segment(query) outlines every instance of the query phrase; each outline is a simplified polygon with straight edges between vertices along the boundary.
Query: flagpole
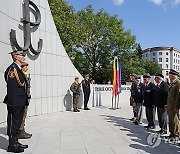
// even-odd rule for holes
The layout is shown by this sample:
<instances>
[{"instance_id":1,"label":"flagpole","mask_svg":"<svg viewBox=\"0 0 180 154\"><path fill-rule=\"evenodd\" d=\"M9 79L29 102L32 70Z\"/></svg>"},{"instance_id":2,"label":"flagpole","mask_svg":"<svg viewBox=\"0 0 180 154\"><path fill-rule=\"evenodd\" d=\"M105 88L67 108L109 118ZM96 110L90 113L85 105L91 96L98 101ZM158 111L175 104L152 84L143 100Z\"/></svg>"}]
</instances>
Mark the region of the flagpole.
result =
<instances>
[{"instance_id":1,"label":"flagpole","mask_svg":"<svg viewBox=\"0 0 180 154\"><path fill-rule=\"evenodd\" d=\"M118 96L117 107L116 109L119 109L118 105L119 103L119 94Z\"/></svg>"}]
</instances>

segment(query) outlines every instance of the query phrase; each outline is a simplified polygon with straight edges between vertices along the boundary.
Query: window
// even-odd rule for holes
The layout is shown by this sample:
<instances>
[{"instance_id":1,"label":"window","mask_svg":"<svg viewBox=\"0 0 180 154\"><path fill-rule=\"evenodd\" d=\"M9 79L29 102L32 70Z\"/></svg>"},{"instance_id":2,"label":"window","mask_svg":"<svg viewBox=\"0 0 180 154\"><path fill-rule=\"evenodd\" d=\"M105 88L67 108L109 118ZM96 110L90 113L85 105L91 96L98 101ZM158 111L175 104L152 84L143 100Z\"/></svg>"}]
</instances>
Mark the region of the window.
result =
<instances>
[{"instance_id":1,"label":"window","mask_svg":"<svg viewBox=\"0 0 180 154\"><path fill-rule=\"evenodd\" d=\"M166 58L166 62L168 62L168 58Z\"/></svg>"},{"instance_id":2,"label":"window","mask_svg":"<svg viewBox=\"0 0 180 154\"><path fill-rule=\"evenodd\" d=\"M168 55L168 52L166 52L166 55Z\"/></svg>"},{"instance_id":3,"label":"window","mask_svg":"<svg viewBox=\"0 0 180 154\"><path fill-rule=\"evenodd\" d=\"M175 52L174 55L175 57Z\"/></svg>"},{"instance_id":4,"label":"window","mask_svg":"<svg viewBox=\"0 0 180 154\"><path fill-rule=\"evenodd\" d=\"M178 65L178 69L179 71L179 67Z\"/></svg>"},{"instance_id":5,"label":"window","mask_svg":"<svg viewBox=\"0 0 180 154\"><path fill-rule=\"evenodd\" d=\"M146 56L147 58L147 53Z\"/></svg>"},{"instance_id":6,"label":"window","mask_svg":"<svg viewBox=\"0 0 180 154\"><path fill-rule=\"evenodd\" d=\"M176 58L176 62L177 64L177 60Z\"/></svg>"},{"instance_id":7,"label":"window","mask_svg":"<svg viewBox=\"0 0 180 154\"><path fill-rule=\"evenodd\" d=\"M178 64L180 64L180 60L178 60Z\"/></svg>"},{"instance_id":8,"label":"window","mask_svg":"<svg viewBox=\"0 0 180 154\"><path fill-rule=\"evenodd\" d=\"M174 58L174 62L175 64L175 60Z\"/></svg>"},{"instance_id":9,"label":"window","mask_svg":"<svg viewBox=\"0 0 180 154\"><path fill-rule=\"evenodd\" d=\"M169 74L168 70L167 72L166 70L166 76L170 75Z\"/></svg>"},{"instance_id":10,"label":"window","mask_svg":"<svg viewBox=\"0 0 180 154\"><path fill-rule=\"evenodd\" d=\"M159 52L159 55L162 55L162 52Z\"/></svg>"},{"instance_id":11,"label":"window","mask_svg":"<svg viewBox=\"0 0 180 154\"><path fill-rule=\"evenodd\" d=\"M154 57L153 59L154 63L156 60Z\"/></svg>"},{"instance_id":12,"label":"window","mask_svg":"<svg viewBox=\"0 0 180 154\"><path fill-rule=\"evenodd\" d=\"M159 58L159 62L162 62L162 58Z\"/></svg>"},{"instance_id":13,"label":"window","mask_svg":"<svg viewBox=\"0 0 180 154\"><path fill-rule=\"evenodd\" d=\"M168 64L166 64L166 68L168 69Z\"/></svg>"},{"instance_id":14,"label":"window","mask_svg":"<svg viewBox=\"0 0 180 154\"><path fill-rule=\"evenodd\" d=\"M175 69L175 65L173 65L173 69Z\"/></svg>"},{"instance_id":15,"label":"window","mask_svg":"<svg viewBox=\"0 0 180 154\"><path fill-rule=\"evenodd\" d=\"M153 52L153 56L155 56L155 52Z\"/></svg>"},{"instance_id":16,"label":"window","mask_svg":"<svg viewBox=\"0 0 180 154\"><path fill-rule=\"evenodd\" d=\"M176 53L176 58L178 56Z\"/></svg>"},{"instance_id":17,"label":"window","mask_svg":"<svg viewBox=\"0 0 180 154\"><path fill-rule=\"evenodd\" d=\"M159 65L162 69L162 64L160 64Z\"/></svg>"}]
</instances>

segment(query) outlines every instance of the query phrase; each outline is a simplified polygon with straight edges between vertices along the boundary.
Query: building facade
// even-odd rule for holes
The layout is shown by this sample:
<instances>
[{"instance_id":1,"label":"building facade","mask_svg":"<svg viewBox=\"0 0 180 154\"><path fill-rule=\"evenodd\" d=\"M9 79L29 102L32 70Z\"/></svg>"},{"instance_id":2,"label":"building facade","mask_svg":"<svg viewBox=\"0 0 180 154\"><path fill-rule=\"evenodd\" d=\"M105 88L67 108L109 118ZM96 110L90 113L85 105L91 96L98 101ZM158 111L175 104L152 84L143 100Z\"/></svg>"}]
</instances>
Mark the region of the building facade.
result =
<instances>
[{"instance_id":1,"label":"building facade","mask_svg":"<svg viewBox=\"0 0 180 154\"><path fill-rule=\"evenodd\" d=\"M153 48L148 48L144 50L142 57L145 59L151 60L152 61L156 61L162 69L162 73L165 77L166 81L168 78L168 76L170 69L173 69L177 71L178 72L180 72L180 50L177 49L172 47L151 47Z\"/></svg>"}]
</instances>

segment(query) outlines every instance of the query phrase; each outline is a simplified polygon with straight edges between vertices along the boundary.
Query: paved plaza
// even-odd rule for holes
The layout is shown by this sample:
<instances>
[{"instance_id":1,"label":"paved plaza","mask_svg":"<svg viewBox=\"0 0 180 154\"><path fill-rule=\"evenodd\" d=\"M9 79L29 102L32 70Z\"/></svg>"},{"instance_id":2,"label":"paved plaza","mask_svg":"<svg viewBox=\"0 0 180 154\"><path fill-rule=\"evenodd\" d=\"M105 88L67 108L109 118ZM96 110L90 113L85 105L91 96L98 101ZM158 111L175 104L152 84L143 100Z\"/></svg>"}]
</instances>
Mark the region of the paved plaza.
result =
<instances>
[{"instance_id":1,"label":"paved plaza","mask_svg":"<svg viewBox=\"0 0 180 154\"><path fill-rule=\"evenodd\" d=\"M155 148L151 147L147 144L147 137L154 132L145 130L143 126L145 123L141 125L137 126L132 123L129 119L132 115L132 111L128 103L120 103L121 109L112 110L107 107L95 107L88 111L83 110L79 113L75 113L71 111L67 111L56 113L37 116L28 117L26 127L27 132L34 134L31 139L25 140L20 140L21 143L29 145L29 148L25 150L24 154L126 154L139 154L143 153L164 154L175 154L180 152L180 148L174 144L167 143L163 140L159 140L161 141L160 145ZM6 133L6 129L5 124L0 124L0 154L7 154L6 150L8 143ZM158 127L155 129L158 130Z\"/></svg>"}]
</instances>

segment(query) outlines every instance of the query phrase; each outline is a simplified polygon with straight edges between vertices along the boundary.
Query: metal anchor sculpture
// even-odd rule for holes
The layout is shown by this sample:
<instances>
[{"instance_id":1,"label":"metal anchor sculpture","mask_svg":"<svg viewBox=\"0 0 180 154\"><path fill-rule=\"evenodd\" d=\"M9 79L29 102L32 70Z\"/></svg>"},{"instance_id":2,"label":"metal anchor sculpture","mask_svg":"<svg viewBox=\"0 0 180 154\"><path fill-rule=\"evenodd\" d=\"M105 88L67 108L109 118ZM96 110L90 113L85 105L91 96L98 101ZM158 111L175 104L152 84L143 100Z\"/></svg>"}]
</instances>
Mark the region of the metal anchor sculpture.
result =
<instances>
[{"instance_id":1,"label":"metal anchor sculpture","mask_svg":"<svg viewBox=\"0 0 180 154\"><path fill-rule=\"evenodd\" d=\"M38 44L38 48L35 50L32 45L31 40L31 29L32 29L39 26L41 22L41 15L39 10L37 6L30 0L24 0L23 9L23 18L21 18L21 22L23 23L24 35L24 47L21 47L18 43L16 37L16 31L12 29L11 30L10 35L10 39L11 45L15 46L17 50L21 50L25 52L29 49L33 54L37 55L41 52L43 43L43 40L41 39L39 39ZM35 17L35 22L31 22L30 19L30 11ZM31 5L34 9L33 9L29 6Z\"/></svg>"}]
</instances>

